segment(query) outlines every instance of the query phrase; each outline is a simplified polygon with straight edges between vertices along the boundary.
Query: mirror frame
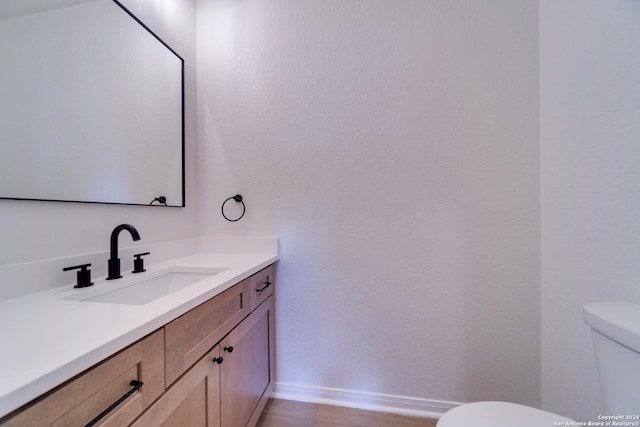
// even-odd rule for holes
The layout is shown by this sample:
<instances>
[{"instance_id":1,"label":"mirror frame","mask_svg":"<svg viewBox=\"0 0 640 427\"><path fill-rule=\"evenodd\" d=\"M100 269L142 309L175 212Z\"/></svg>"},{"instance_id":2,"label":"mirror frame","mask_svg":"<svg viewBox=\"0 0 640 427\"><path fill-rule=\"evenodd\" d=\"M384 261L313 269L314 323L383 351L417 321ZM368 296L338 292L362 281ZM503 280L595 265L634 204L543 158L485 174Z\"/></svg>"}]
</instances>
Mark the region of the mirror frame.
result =
<instances>
[{"instance_id":1,"label":"mirror frame","mask_svg":"<svg viewBox=\"0 0 640 427\"><path fill-rule=\"evenodd\" d=\"M185 82L184 59L172 48L118 0L111 0L120 8L166 48L180 60L181 70L181 158L181 181L182 199L180 205L171 205L153 204L157 199L148 204L144 203L113 202L97 201L73 200L50 198L8 197L0 195L0 200L13 200L36 201L95 204L118 205L168 207L186 207L186 189L185 182L186 178L185 169Z\"/></svg>"}]
</instances>

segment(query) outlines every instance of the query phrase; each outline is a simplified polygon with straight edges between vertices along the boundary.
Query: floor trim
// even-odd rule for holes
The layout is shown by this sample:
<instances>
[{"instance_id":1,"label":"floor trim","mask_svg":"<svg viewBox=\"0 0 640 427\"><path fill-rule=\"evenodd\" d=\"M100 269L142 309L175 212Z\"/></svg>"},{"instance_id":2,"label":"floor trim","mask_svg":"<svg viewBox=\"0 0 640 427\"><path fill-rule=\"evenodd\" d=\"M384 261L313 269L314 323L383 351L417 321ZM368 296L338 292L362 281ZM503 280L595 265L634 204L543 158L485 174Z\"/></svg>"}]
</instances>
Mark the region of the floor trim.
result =
<instances>
[{"instance_id":1,"label":"floor trim","mask_svg":"<svg viewBox=\"0 0 640 427\"><path fill-rule=\"evenodd\" d=\"M271 398L311 403L322 404L375 411L415 417L438 419L448 410L460 405L459 403L393 395L380 394L350 390L309 386L276 382Z\"/></svg>"}]
</instances>

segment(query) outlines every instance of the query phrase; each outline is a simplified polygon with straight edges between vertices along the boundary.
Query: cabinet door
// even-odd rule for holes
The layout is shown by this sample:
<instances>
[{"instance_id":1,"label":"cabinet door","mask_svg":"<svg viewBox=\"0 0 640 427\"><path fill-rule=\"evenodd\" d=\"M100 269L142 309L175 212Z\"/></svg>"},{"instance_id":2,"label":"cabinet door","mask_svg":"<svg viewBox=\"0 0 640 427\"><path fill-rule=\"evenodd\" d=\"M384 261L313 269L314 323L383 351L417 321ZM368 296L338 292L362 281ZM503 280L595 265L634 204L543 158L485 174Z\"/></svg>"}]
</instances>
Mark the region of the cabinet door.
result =
<instances>
[{"instance_id":1,"label":"cabinet door","mask_svg":"<svg viewBox=\"0 0 640 427\"><path fill-rule=\"evenodd\" d=\"M217 345L208 353L167 390L165 394L146 411L131 427L220 427L220 364L218 363L220 355L219 347Z\"/></svg>"},{"instance_id":2,"label":"cabinet door","mask_svg":"<svg viewBox=\"0 0 640 427\"><path fill-rule=\"evenodd\" d=\"M255 426L272 389L273 385L274 364L273 355L273 328L274 322L273 297L270 297L262 304L241 323L220 343L221 353L224 358L220 375L221 403L221 427L236 427Z\"/></svg>"}]
</instances>

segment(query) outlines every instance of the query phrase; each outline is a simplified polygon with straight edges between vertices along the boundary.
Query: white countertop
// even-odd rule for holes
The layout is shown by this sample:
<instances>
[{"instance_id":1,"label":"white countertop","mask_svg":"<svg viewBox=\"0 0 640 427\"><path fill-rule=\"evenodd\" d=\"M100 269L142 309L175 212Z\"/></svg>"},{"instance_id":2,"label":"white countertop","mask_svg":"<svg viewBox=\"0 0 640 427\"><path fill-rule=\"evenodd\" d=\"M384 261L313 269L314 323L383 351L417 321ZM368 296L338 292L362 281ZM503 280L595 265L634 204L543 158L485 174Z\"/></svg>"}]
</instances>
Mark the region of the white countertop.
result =
<instances>
[{"instance_id":1,"label":"white countertop","mask_svg":"<svg viewBox=\"0 0 640 427\"><path fill-rule=\"evenodd\" d=\"M133 275L129 272L123 273L123 279L108 282L102 278L94 281L95 285L89 288L77 289L69 286L0 302L0 340L2 344L0 355L0 418L159 328L174 319L276 261L277 254L237 254L201 253L156 264L147 268L147 272ZM133 276L142 281L145 276L172 267L221 268L227 269L206 279L144 305L113 304L109 303L67 300L63 299L83 292L94 292L101 287L116 287L120 281Z\"/></svg>"}]
</instances>

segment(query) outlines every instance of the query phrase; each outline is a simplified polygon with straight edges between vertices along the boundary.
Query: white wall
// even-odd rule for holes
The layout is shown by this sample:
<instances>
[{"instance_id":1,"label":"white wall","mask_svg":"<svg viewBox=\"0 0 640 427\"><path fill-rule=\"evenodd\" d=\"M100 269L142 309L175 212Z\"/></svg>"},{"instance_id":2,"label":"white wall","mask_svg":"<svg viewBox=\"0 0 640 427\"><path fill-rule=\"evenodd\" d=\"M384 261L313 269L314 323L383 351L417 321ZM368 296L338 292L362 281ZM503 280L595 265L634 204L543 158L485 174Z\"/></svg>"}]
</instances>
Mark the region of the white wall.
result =
<instances>
[{"instance_id":1,"label":"white wall","mask_svg":"<svg viewBox=\"0 0 640 427\"><path fill-rule=\"evenodd\" d=\"M68 203L0 200L0 235L4 244L0 246L0 266L50 258L64 257L98 251L107 251L109 247L109 235L114 226L124 222L134 224L138 229L142 238L141 243L148 244L195 237L197 233L196 208L196 171L195 56L195 5L193 0L172 1L126 0L122 2L185 59L187 178L186 183L187 209L173 208L167 209L138 206L95 205ZM120 242L122 247L132 246L132 242L123 237ZM26 284L2 283L0 286L26 286ZM76 278L70 272L69 284Z\"/></svg>"},{"instance_id":2,"label":"white wall","mask_svg":"<svg viewBox=\"0 0 640 427\"><path fill-rule=\"evenodd\" d=\"M198 170L201 234L226 236L279 235L281 259L278 279L277 376L278 382L452 401L499 399L539 405L539 337L538 38L537 3L526 0L391 1L199 0L198 4ZM238 192L246 196L247 214L241 222L227 223L219 213L221 201Z\"/></svg>"},{"instance_id":3,"label":"white wall","mask_svg":"<svg viewBox=\"0 0 640 427\"><path fill-rule=\"evenodd\" d=\"M541 238L542 371L542 407L582 420L593 419L603 412L589 330L582 318L582 306L589 301L620 299L640 302L640 143L640 2L633 0L602 1L596 0L540 0L541 174Z\"/></svg>"}]
</instances>

